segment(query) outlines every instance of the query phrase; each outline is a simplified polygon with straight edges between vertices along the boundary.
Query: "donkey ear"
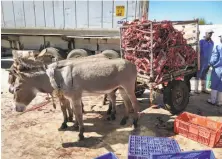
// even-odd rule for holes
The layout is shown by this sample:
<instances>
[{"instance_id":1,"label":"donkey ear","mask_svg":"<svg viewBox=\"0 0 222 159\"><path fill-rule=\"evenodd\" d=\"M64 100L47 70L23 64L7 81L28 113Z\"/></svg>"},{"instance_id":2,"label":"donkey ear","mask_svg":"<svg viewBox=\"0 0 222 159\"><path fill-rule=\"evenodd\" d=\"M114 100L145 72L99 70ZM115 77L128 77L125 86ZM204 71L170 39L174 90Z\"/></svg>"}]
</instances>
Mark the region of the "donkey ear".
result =
<instances>
[{"instance_id":1,"label":"donkey ear","mask_svg":"<svg viewBox=\"0 0 222 159\"><path fill-rule=\"evenodd\" d=\"M13 71L10 69L6 69L4 70L11 73Z\"/></svg>"}]
</instances>

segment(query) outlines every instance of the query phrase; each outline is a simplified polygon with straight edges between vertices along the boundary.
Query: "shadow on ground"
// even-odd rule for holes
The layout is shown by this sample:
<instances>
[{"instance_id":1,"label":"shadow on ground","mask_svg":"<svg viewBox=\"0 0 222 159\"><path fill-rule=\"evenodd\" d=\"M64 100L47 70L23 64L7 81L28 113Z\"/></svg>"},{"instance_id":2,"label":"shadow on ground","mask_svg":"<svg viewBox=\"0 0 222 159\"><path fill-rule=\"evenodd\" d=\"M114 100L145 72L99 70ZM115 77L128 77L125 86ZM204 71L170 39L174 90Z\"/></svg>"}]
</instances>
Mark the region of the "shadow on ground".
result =
<instances>
[{"instance_id":1,"label":"shadow on ground","mask_svg":"<svg viewBox=\"0 0 222 159\"><path fill-rule=\"evenodd\" d=\"M175 134L171 130L163 129L159 132L160 128L155 125L160 123L159 122L158 118L166 122L172 117L169 115L158 113L153 113L146 111L148 106L147 99L144 99L141 104L141 111L145 111L139 121L139 127L134 129L132 124L133 120L132 116L133 114L131 113L126 125L122 126L120 122L123 116L125 108L123 104L119 104L116 109L117 113L116 116L116 120L112 121L107 121L107 116L105 111L87 111L86 118L83 123L92 123L92 125L85 125L85 132L95 132L101 136L99 137L85 137L84 141L68 142L62 143L62 148L79 147L83 147L96 149L104 147L109 151L115 151L111 147L111 145L120 144L128 144L128 139L129 135L141 135L148 136L169 137ZM75 131L72 126L64 131ZM100 114L94 117L89 114L95 114L93 113Z\"/></svg>"}]
</instances>

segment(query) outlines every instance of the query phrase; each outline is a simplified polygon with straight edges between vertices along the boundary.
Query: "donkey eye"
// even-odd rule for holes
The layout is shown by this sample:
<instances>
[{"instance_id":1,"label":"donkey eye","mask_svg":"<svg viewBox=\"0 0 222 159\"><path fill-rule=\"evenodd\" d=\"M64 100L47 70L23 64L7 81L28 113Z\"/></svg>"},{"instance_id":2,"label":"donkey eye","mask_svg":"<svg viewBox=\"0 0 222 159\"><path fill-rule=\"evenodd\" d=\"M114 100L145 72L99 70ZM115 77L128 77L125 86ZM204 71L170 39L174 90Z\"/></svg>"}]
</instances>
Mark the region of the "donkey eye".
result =
<instances>
[{"instance_id":1,"label":"donkey eye","mask_svg":"<svg viewBox=\"0 0 222 159\"><path fill-rule=\"evenodd\" d=\"M16 86L15 91L19 91L20 89L21 88L17 87Z\"/></svg>"}]
</instances>

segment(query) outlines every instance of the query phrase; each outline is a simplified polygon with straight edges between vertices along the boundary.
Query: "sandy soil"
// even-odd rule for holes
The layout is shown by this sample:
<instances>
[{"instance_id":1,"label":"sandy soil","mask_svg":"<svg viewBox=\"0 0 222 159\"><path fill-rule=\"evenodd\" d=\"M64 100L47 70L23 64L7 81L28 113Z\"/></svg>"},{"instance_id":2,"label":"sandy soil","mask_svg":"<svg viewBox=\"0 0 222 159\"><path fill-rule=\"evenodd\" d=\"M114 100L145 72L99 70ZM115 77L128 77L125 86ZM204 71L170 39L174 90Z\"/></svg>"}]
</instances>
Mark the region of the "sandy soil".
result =
<instances>
[{"instance_id":1,"label":"sandy soil","mask_svg":"<svg viewBox=\"0 0 222 159\"><path fill-rule=\"evenodd\" d=\"M145 113L140 120L140 126L137 131L132 129L132 117L128 122L126 126L120 126L120 122L124 109L121 98L118 95L116 121L107 121L106 110L108 106L102 106L102 96L92 97L87 97L83 100L86 112L84 115L85 131L86 140L78 142L78 133L72 129L72 123L67 124L70 126L66 131L58 131L63 119L58 103L56 111L50 103L42 108L37 110L25 113L21 115L17 115L18 113L11 111L12 102L13 96L7 91L8 87L7 82L7 73L4 66L1 70L1 82L2 86L1 91L1 127L2 137L2 159L10 159L14 158L19 159L38 159L42 158L51 159L64 158L87 159L91 159L108 152L112 151L121 159L127 158L128 146L128 138L130 134L163 137L172 137L176 139L183 151L192 150L201 150L212 149L179 135L175 135L172 130L162 129L156 127L155 124L158 123L157 117L161 117L165 121L169 120L172 117L169 112L163 109L154 109L150 108L147 97L150 97L147 93L143 95L143 98L138 98L141 104L141 108ZM187 111L193 113L197 113L199 108L203 113L203 115L218 121L222 122L222 108L209 106L206 102L208 95L204 94L190 96L190 102L186 110ZM39 94L28 107L30 107L45 100L45 94ZM213 150L217 159L222 159L222 148L214 148ZM160 95L157 100L160 104L162 98Z\"/></svg>"}]
</instances>

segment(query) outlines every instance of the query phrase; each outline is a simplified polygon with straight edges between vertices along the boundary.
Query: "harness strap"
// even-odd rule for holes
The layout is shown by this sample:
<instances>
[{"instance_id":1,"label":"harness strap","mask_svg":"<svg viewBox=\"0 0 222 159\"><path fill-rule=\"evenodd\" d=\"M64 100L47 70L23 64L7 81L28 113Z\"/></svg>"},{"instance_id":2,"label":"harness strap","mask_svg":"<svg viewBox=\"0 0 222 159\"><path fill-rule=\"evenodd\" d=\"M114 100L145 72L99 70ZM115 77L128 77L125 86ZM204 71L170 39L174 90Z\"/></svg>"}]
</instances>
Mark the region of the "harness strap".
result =
<instances>
[{"instance_id":1,"label":"harness strap","mask_svg":"<svg viewBox=\"0 0 222 159\"><path fill-rule=\"evenodd\" d=\"M62 91L60 85L57 84L55 78L54 79L55 68L48 68L47 70L46 68L46 73L49 77L50 81L51 84L54 89L51 95L52 97L53 106L55 109L55 106L56 108L55 103L53 99L53 95L57 96L59 98L60 102L64 96Z\"/></svg>"}]
</instances>

